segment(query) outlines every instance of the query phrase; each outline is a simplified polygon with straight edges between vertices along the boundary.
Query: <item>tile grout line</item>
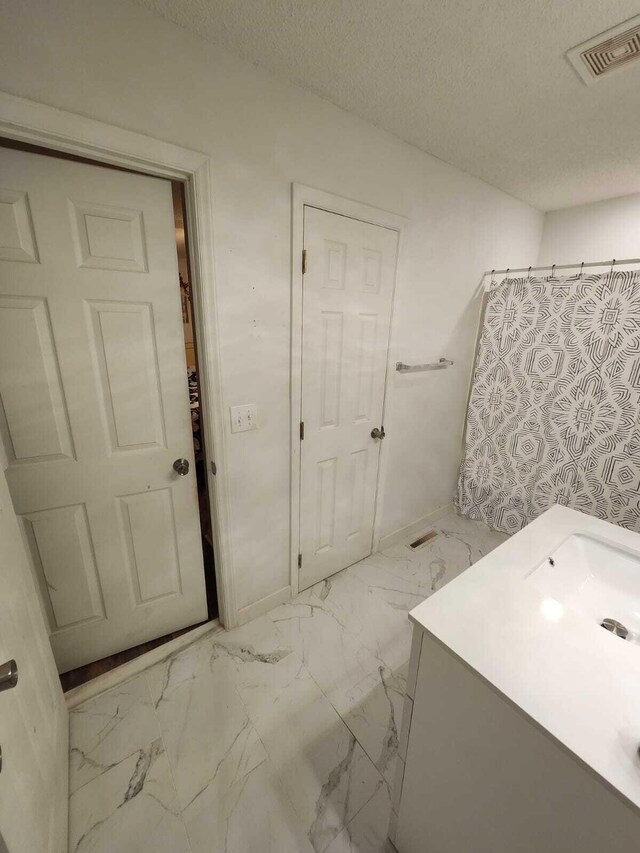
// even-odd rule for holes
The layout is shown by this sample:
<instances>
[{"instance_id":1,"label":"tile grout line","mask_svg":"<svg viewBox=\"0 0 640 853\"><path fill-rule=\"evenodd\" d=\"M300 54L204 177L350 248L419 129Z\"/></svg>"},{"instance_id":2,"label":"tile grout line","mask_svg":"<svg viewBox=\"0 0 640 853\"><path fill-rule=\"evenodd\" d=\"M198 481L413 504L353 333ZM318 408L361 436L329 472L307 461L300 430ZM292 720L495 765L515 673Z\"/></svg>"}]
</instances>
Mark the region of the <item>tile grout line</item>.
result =
<instances>
[{"instance_id":1,"label":"tile grout line","mask_svg":"<svg viewBox=\"0 0 640 853\"><path fill-rule=\"evenodd\" d=\"M391 792L390 787L374 761L347 722L342 716L329 697L318 683L302 659L300 659L302 666L330 705L347 730L358 744L378 774L382 785L386 785L391 797ZM379 783L371 795L357 810L332 840L325 850L348 828L360 813L373 799L381 788Z\"/></svg>"},{"instance_id":2,"label":"tile grout line","mask_svg":"<svg viewBox=\"0 0 640 853\"><path fill-rule=\"evenodd\" d=\"M177 811L176 817L178 817L183 827L189 851L193 852L191 841L183 815L183 811L180 804L173 765L168 752L165 741L162 727L152 695L148 675L153 668L163 662L173 655L168 655L166 658L140 672L139 676L143 678L153 715L159 731L164 753L169 771L170 779L174 794ZM177 655L182 650L178 650L174 653Z\"/></svg>"},{"instance_id":3,"label":"tile grout line","mask_svg":"<svg viewBox=\"0 0 640 853\"><path fill-rule=\"evenodd\" d=\"M72 745L70 732L69 747L69 799L84 788L123 762L129 759L143 748L147 748L159 738L157 737L145 742L143 747L139 747L121 758L116 762L102 769L96 775L84 782L71 792L71 754L78 751L86 761L84 753L79 748ZM125 681L115 685L101 693L89 699L84 703L70 710L69 715L70 729L72 715L77 714L82 706L96 701L112 691L118 690L127 684L138 678L138 676L133 676ZM125 718L121 718L123 723Z\"/></svg>"},{"instance_id":4,"label":"tile grout line","mask_svg":"<svg viewBox=\"0 0 640 853\"><path fill-rule=\"evenodd\" d=\"M230 685L247 718L247 724L264 751L265 758L258 764L249 769L233 781L233 785L247 779L256 770L268 761L276 775L281 791L299 822L302 831L304 832L304 826L297 812L292 803L284 785L280 774L269 751L255 726L253 719L235 682ZM184 810L181 806L178 795L173 764L165 747L162 727L153 698L151 697L153 710L158 723L165 748L173 786L176 793L176 801L178 805L178 811L186 833L189 845L189 849L193 852L191 840L184 816ZM171 658L180 654L190 647L185 647L168 656L153 666L159 666L165 663ZM150 667L142 673L145 677L155 667ZM194 645L209 638L202 637L195 641ZM227 636L237 629L232 629L228 632L214 632L223 633ZM231 665L237 674L236 664ZM151 694L150 686L147 678L147 686ZM238 631L245 626L239 626ZM213 644L211 644L211 652L213 649ZM292 649L291 654L295 654Z\"/></svg>"},{"instance_id":5,"label":"tile grout line","mask_svg":"<svg viewBox=\"0 0 640 853\"><path fill-rule=\"evenodd\" d=\"M277 777L281 791L290 807L292 812L296 817L300 825L302 832L308 837L307 831L288 793L284 784L279 770L270 752L256 727L252 716L244 700L240 691L234 683L234 688L247 717L252 730L264 750L266 758L256 767L246 773L245 777L268 761ZM282 661L295 654L295 650L291 650L290 654L281 659ZM258 619L264 617L257 617Z\"/></svg>"},{"instance_id":6,"label":"tile grout line","mask_svg":"<svg viewBox=\"0 0 640 853\"><path fill-rule=\"evenodd\" d=\"M358 738L329 697L315 678L300 655L294 650L291 653L296 655L302 667L323 696L335 712L338 718L343 724L350 734L358 744L380 778L381 783L387 786L391 794L390 786L371 757ZM327 847L350 825L355 818L362 810L373 798L378 792L380 785L378 785L372 794L351 817ZM271 620L282 639L286 640L277 623Z\"/></svg>"},{"instance_id":7,"label":"tile grout line","mask_svg":"<svg viewBox=\"0 0 640 853\"><path fill-rule=\"evenodd\" d=\"M359 739L347 721L342 715L329 696L323 689L306 665L302 658L298 656L300 663L323 696L324 696L336 713L339 718L360 746L367 757L371 762L375 769L381 777L384 783L389 789L390 786L374 760ZM279 631L278 625L273 621L275 628ZM373 676L376 671L374 670L368 675ZM281 631L279 635L283 636ZM294 649L294 654L297 654Z\"/></svg>"},{"instance_id":8,"label":"tile grout line","mask_svg":"<svg viewBox=\"0 0 640 853\"><path fill-rule=\"evenodd\" d=\"M290 654L295 656L298 663L327 702L352 738L358 744L380 778L380 783L389 787L386 780L359 740L349 726L315 678L305 663L301 655L293 648ZM379 783L371 795L357 810L351 817L347 823L342 826L340 830L329 843L320 853L324 853L351 823L362 810L373 798L381 787ZM287 638L274 620L268 614L265 614L281 639L286 643ZM263 742L265 750L270 758L270 754ZM293 806L294 813L299 816L295 806ZM250 720L251 716L243 703ZM294 597L290 603L296 602ZM280 780L280 775L278 772L278 779ZM306 829L304 833L308 836ZM287 796L289 801L291 799ZM301 823L303 821L299 818Z\"/></svg>"}]
</instances>

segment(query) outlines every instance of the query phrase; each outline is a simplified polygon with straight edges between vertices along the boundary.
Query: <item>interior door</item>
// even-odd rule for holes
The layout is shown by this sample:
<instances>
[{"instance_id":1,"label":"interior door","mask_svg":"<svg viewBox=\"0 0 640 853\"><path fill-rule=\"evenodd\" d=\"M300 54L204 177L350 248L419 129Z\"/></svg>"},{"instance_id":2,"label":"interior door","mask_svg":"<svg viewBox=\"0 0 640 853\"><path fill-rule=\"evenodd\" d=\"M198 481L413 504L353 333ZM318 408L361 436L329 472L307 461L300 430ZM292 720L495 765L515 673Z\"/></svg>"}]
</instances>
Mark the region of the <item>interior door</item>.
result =
<instances>
[{"instance_id":1,"label":"interior door","mask_svg":"<svg viewBox=\"0 0 640 853\"><path fill-rule=\"evenodd\" d=\"M397 252L397 231L307 206L304 211L304 244L306 252L306 270L303 280L302 413L305 435L301 442L300 531L301 566L299 577L301 590L361 559L371 553L381 438L371 437L372 430L381 429Z\"/></svg>"},{"instance_id":2,"label":"interior door","mask_svg":"<svg viewBox=\"0 0 640 853\"><path fill-rule=\"evenodd\" d=\"M169 181L21 151L0 149L0 432L8 459L7 482L33 558L34 569L58 667L62 672L206 619L207 615L183 334L171 189ZM186 459L192 469L183 477L173 469L174 459Z\"/></svg>"},{"instance_id":3,"label":"interior door","mask_svg":"<svg viewBox=\"0 0 640 853\"><path fill-rule=\"evenodd\" d=\"M68 781L68 715L24 545L13 510L4 474L0 466L0 664L15 658L18 669L18 680L15 687L0 692L0 746L2 750L2 767L0 773L0 849L12 853L67 853Z\"/></svg>"}]
</instances>

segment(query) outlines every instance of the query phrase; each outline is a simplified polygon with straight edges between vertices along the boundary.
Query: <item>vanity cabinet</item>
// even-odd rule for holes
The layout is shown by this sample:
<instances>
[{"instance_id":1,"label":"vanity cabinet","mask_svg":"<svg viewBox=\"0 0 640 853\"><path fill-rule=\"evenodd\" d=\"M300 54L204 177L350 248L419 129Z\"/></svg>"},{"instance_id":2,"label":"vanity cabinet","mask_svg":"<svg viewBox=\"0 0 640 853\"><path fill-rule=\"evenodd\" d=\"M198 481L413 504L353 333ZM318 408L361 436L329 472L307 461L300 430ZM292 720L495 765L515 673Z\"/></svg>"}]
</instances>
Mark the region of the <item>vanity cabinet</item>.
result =
<instances>
[{"instance_id":1,"label":"vanity cabinet","mask_svg":"<svg viewBox=\"0 0 640 853\"><path fill-rule=\"evenodd\" d=\"M626 853L640 849L640 810L631 803L509 700L419 625L415 624L399 751L398 771L393 793L390 838L399 853L603 853ZM581 715L580 703L565 709L568 715ZM635 768L640 775L640 758Z\"/></svg>"}]
</instances>

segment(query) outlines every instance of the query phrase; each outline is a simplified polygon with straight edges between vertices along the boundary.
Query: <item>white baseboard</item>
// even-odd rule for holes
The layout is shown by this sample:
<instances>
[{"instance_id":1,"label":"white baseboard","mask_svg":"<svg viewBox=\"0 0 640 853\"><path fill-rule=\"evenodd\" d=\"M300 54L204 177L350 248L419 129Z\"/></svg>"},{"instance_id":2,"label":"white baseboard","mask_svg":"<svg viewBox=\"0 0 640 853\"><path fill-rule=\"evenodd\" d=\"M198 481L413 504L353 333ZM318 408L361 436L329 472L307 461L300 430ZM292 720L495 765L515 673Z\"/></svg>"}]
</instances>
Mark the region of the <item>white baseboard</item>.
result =
<instances>
[{"instance_id":1,"label":"white baseboard","mask_svg":"<svg viewBox=\"0 0 640 853\"><path fill-rule=\"evenodd\" d=\"M257 601L238 610L237 615L237 624L242 625L266 613L270 610L290 600L292 596L290 584L268 595Z\"/></svg>"},{"instance_id":2,"label":"white baseboard","mask_svg":"<svg viewBox=\"0 0 640 853\"><path fill-rule=\"evenodd\" d=\"M399 544L411 541L415 538L433 523L454 511L454 503L449 503L420 518L410 524L396 530L391 533L381 537L376 550L381 551Z\"/></svg>"},{"instance_id":3,"label":"white baseboard","mask_svg":"<svg viewBox=\"0 0 640 853\"><path fill-rule=\"evenodd\" d=\"M123 682L149 668L162 660L194 642L209 633L217 633L225 630L216 619L202 625L139 656L65 693L64 697L69 710Z\"/></svg>"}]
</instances>

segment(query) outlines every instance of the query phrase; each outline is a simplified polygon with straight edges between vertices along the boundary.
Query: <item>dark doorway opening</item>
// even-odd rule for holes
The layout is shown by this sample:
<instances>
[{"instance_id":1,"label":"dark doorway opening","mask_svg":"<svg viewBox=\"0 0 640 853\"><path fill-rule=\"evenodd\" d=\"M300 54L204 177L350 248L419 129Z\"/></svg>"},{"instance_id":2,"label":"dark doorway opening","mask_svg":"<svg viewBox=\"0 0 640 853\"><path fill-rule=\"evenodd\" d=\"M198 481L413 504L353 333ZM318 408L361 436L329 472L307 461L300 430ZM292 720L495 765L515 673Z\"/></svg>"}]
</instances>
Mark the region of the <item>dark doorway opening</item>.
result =
<instances>
[{"instance_id":1,"label":"dark doorway opening","mask_svg":"<svg viewBox=\"0 0 640 853\"><path fill-rule=\"evenodd\" d=\"M218 618L218 610L210 499L208 487L207 464L204 435L204 425L201 413L200 374L198 364L198 353L196 324L194 321L188 235L186 225L186 210L183 184L173 181L172 187L180 286L186 361L193 436L203 557L209 620Z\"/></svg>"}]
</instances>

